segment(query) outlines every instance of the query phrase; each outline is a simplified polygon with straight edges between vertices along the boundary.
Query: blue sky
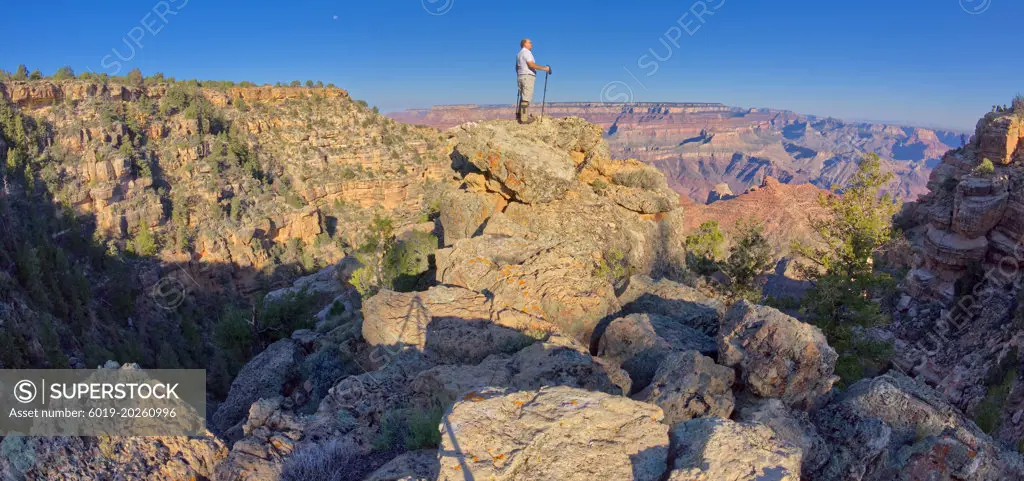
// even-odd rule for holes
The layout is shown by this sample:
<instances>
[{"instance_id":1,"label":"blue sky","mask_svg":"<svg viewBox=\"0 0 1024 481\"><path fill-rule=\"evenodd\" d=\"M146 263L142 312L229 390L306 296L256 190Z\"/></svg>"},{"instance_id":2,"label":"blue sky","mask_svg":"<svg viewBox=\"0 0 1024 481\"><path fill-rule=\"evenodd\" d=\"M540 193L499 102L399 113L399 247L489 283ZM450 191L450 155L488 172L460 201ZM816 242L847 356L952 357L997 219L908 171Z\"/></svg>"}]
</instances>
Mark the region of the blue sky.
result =
<instances>
[{"instance_id":1,"label":"blue sky","mask_svg":"<svg viewBox=\"0 0 1024 481\"><path fill-rule=\"evenodd\" d=\"M968 129L994 104L1009 103L1015 93L1024 92L1020 21L1024 16L1024 1L1011 0L693 0L630 2L603 0L394 0L273 2L209 0L90 2L64 0L46 3L8 2L0 22L7 39L0 53L0 69L13 70L19 62L49 74L62 65L108 73L137 67L147 74L159 71L181 78L250 80L258 83L309 79L329 81L386 110L451 103L511 103L515 99L513 62L520 37L533 37L537 62L554 66L548 100L708 101L748 107L770 107L855 120L884 120Z\"/></svg>"}]
</instances>

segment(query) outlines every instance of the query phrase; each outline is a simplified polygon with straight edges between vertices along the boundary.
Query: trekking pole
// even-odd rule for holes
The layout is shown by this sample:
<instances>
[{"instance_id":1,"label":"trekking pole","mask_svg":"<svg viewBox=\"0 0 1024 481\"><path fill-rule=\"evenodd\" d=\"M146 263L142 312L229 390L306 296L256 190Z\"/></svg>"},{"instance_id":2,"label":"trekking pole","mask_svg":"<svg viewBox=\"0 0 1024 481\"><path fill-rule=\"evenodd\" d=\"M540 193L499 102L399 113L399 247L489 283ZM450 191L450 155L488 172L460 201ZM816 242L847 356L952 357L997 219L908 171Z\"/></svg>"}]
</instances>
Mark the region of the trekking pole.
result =
<instances>
[{"instance_id":1,"label":"trekking pole","mask_svg":"<svg viewBox=\"0 0 1024 481\"><path fill-rule=\"evenodd\" d=\"M545 117L544 116L545 109L546 105L546 95L548 82L548 78L550 75L550 69L549 67L549 71L546 72L545 78L545 82L543 98L542 103L542 109L541 118Z\"/></svg>"},{"instance_id":2,"label":"trekking pole","mask_svg":"<svg viewBox=\"0 0 1024 481\"><path fill-rule=\"evenodd\" d=\"M517 100L515 105L516 119L517 121L522 119L518 116L520 115L521 102L521 94L519 90L517 88Z\"/></svg>"}]
</instances>

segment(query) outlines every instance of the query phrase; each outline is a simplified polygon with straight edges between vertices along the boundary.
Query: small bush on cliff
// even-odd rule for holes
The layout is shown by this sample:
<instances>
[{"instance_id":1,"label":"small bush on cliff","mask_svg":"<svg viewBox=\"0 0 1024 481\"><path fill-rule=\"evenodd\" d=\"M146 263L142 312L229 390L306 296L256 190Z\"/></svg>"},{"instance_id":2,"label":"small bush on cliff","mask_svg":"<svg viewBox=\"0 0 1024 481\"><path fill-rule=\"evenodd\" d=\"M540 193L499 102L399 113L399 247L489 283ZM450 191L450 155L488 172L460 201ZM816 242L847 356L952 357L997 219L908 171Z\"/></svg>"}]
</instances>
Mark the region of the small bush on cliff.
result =
<instances>
[{"instance_id":1,"label":"small bush on cliff","mask_svg":"<svg viewBox=\"0 0 1024 481\"><path fill-rule=\"evenodd\" d=\"M134 238L130 244L130 250L136 255L146 257L155 255L158 250L158 246L156 240L147 223L144 221L140 223L139 229Z\"/></svg>"},{"instance_id":2,"label":"small bush on cliff","mask_svg":"<svg viewBox=\"0 0 1024 481\"><path fill-rule=\"evenodd\" d=\"M718 270L718 262L722 255L725 243L725 237L719 228L719 224L715 219L702 223L697 231L686 238L685 242L687 250L687 263L691 269L703 275L708 275Z\"/></svg>"},{"instance_id":3,"label":"small bush on cliff","mask_svg":"<svg viewBox=\"0 0 1024 481\"><path fill-rule=\"evenodd\" d=\"M1017 94L1012 102L1012 108L1015 113L1024 113L1024 94Z\"/></svg>"},{"instance_id":4,"label":"small bush on cliff","mask_svg":"<svg viewBox=\"0 0 1024 481\"><path fill-rule=\"evenodd\" d=\"M723 271L732 279L734 294L758 303L761 294L760 289L756 284L756 278L770 270L774 264L774 249L764 235L763 226L751 219L737 221L738 238L730 251L730 255L722 266Z\"/></svg>"},{"instance_id":5,"label":"small bush on cliff","mask_svg":"<svg viewBox=\"0 0 1024 481\"><path fill-rule=\"evenodd\" d=\"M625 253L618 249L612 249L602 254L602 258L599 261L594 271L595 276L606 280L614 286L619 286L623 281L631 276L631 270L625 257Z\"/></svg>"},{"instance_id":6,"label":"small bush on cliff","mask_svg":"<svg viewBox=\"0 0 1024 481\"><path fill-rule=\"evenodd\" d=\"M876 259L897 234L892 225L892 218L900 209L900 204L881 190L894 178L892 172L882 172L880 158L873 153L860 161L858 170L841 194L821 194L818 203L832 215L810 222L819 242L814 245L797 241L793 249L812 263L803 273L814 283L803 302L803 310L826 335L840 356L837 366L843 366L845 384L879 368L887 362L887 350L861 338L856 329L884 324L888 319L881 309L881 299L892 292L895 284L890 274L876 269Z\"/></svg>"},{"instance_id":7,"label":"small bush on cliff","mask_svg":"<svg viewBox=\"0 0 1024 481\"><path fill-rule=\"evenodd\" d=\"M988 158L984 158L980 164L975 167L973 171L976 175L987 176L993 175L995 172L995 167L992 161Z\"/></svg>"},{"instance_id":8,"label":"small bush on cliff","mask_svg":"<svg viewBox=\"0 0 1024 481\"><path fill-rule=\"evenodd\" d=\"M368 229L369 233L366 240L355 254L363 266L354 272L350 282L364 298L371 297L383 288L404 292L408 292L422 287L423 275L430 269L430 257L438 246L438 238L430 233L414 232L401 241L394 236L393 221L388 217L376 214Z\"/></svg>"},{"instance_id":9,"label":"small bush on cliff","mask_svg":"<svg viewBox=\"0 0 1024 481\"><path fill-rule=\"evenodd\" d=\"M366 463L361 463L350 445L339 440L335 439L319 444L309 445L287 458L282 467L280 479L284 481L352 481L362 479L367 473L361 471L367 470L359 466Z\"/></svg>"}]
</instances>

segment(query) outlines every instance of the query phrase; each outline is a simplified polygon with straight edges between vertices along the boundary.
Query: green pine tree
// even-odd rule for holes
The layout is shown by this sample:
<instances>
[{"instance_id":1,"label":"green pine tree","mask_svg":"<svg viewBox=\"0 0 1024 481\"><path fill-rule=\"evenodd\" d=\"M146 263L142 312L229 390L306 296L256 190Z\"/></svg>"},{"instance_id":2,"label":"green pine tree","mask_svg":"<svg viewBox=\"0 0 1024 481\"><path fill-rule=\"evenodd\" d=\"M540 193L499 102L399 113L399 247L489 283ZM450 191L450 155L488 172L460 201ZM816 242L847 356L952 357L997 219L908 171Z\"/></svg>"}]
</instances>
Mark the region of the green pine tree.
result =
<instances>
[{"instance_id":1,"label":"green pine tree","mask_svg":"<svg viewBox=\"0 0 1024 481\"><path fill-rule=\"evenodd\" d=\"M814 283L802 303L802 309L827 336L830 343L841 355L836 369L845 382L851 382L872 370L872 365L885 361L886 346L859 339L853 328L881 325L888 321L877 299L891 291L895 284L889 273L877 270L875 258L894 237L892 218L900 209L900 204L882 190L893 178L892 172L882 172L881 161L877 155L871 153L860 161L858 170L841 193L820 194L819 202L831 215L810 222L819 242L812 244L799 242L793 248L811 263L803 272Z\"/></svg>"},{"instance_id":2,"label":"green pine tree","mask_svg":"<svg viewBox=\"0 0 1024 481\"><path fill-rule=\"evenodd\" d=\"M775 250L764 235L763 226L752 219L748 220L741 219L736 225L738 237L722 267L723 271L732 279L734 293L739 296L755 302L760 301L761 293L760 289L756 284L757 277L770 271L775 262Z\"/></svg>"},{"instance_id":3,"label":"green pine tree","mask_svg":"<svg viewBox=\"0 0 1024 481\"><path fill-rule=\"evenodd\" d=\"M691 269L703 275L708 275L718 269L718 262L722 257L725 244L725 237L719 227L718 220L709 220L700 225L697 231L686 238L685 242L687 250L687 262Z\"/></svg>"},{"instance_id":4,"label":"green pine tree","mask_svg":"<svg viewBox=\"0 0 1024 481\"><path fill-rule=\"evenodd\" d=\"M19 64L15 72L12 76L12 80L22 81L27 80L29 75L27 68L24 64Z\"/></svg>"}]
</instances>

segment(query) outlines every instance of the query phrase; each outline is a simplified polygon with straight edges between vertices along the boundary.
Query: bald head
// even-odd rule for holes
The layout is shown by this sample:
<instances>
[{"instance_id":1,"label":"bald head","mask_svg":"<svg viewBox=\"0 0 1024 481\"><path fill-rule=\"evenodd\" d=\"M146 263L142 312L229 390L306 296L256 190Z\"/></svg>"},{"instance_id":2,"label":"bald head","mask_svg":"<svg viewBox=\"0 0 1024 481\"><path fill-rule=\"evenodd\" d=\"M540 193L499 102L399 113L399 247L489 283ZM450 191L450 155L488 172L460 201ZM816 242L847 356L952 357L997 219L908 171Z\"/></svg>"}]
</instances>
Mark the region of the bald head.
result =
<instances>
[{"instance_id":1,"label":"bald head","mask_svg":"<svg viewBox=\"0 0 1024 481\"><path fill-rule=\"evenodd\" d=\"M521 48L525 48L529 50L532 50L532 41L528 38L524 38L520 43Z\"/></svg>"}]
</instances>

